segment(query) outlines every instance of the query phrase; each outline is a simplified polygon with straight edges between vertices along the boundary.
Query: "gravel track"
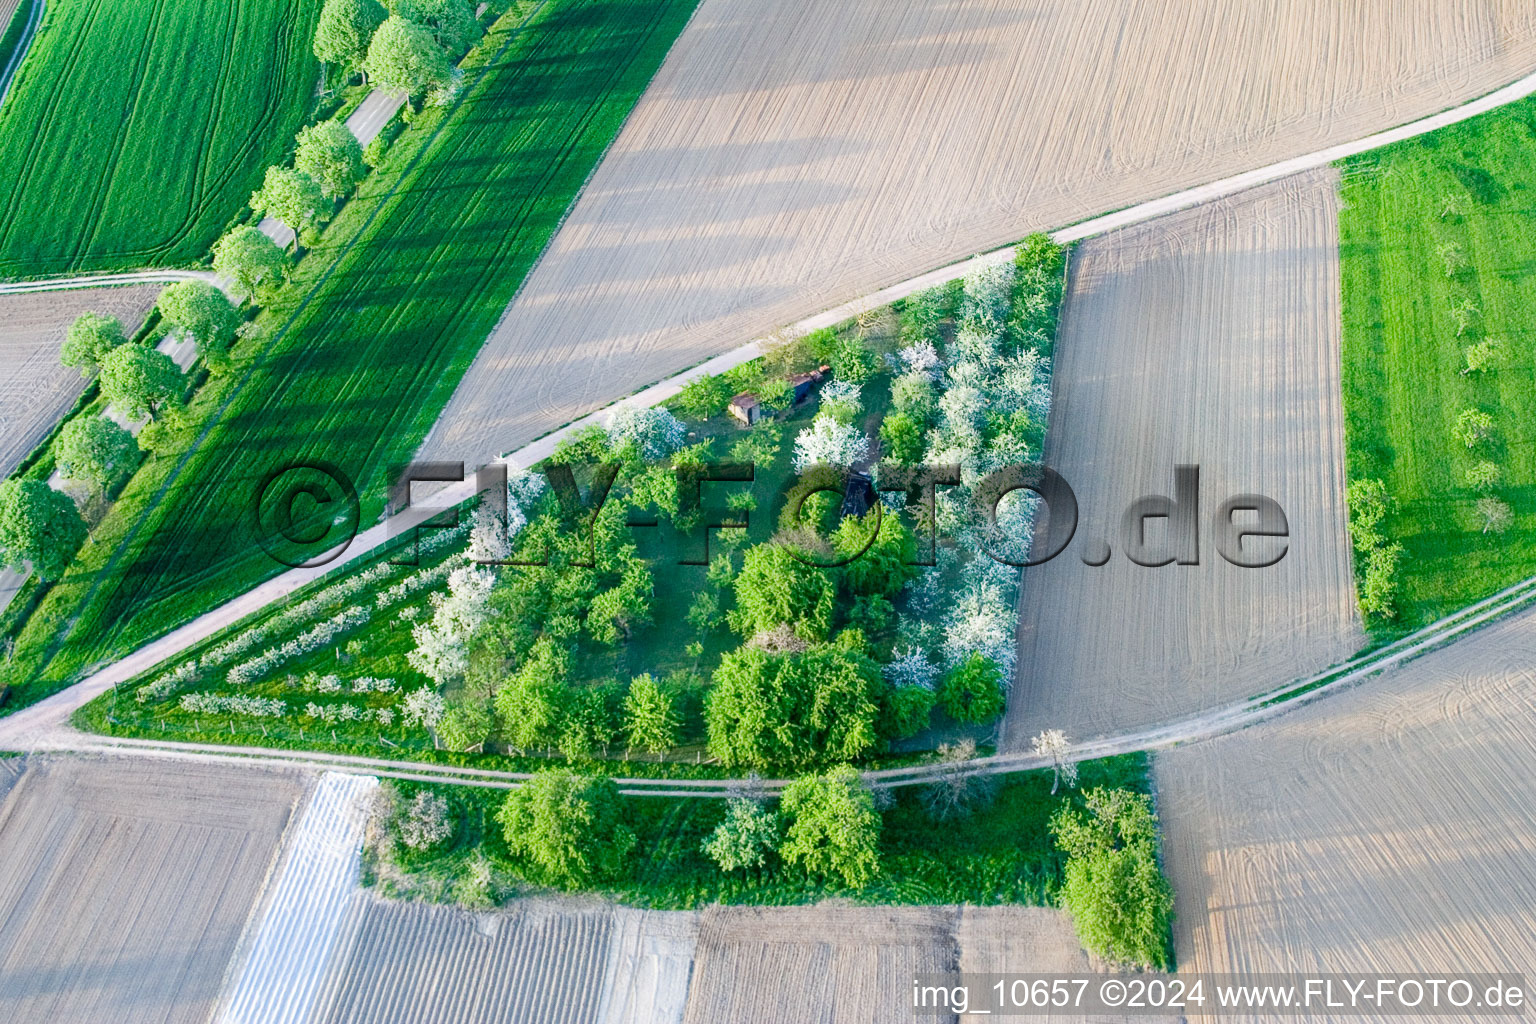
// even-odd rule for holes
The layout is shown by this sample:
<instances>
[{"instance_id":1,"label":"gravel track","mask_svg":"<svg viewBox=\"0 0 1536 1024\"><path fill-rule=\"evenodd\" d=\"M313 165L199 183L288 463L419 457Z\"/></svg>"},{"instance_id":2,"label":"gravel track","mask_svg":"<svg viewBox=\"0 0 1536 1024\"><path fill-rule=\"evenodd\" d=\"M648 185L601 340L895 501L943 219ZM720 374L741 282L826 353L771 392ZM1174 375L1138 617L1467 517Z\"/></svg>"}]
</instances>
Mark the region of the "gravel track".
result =
<instances>
[{"instance_id":1,"label":"gravel track","mask_svg":"<svg viewBox=\"0 0 1536 1024\"><path fill-rule=\"evenodd\" d=\"M1177 896L1175 934L1179 963L1190 971L1238 972L1455 970L1461 972L1527 970L1536 960L1536 785L1529 770L1536 753L1536 613L1527 609L1357 690L1258 727L1157 755L1155 763L1167 867Z\"/></svg>"},{"instance_id":2,"label":"gravel track","mask_svg":"<svg viewBox=\"0 0 1536 1024\"><path fill-rule=\"evenodd\" d=\"M0 808L0 1020L18 1022L202 1023L209 1018L224 971L275 858L279 840L301 789L294 775L132 760L28 758L26 770Z\"/></svg>"},{"instance_id":3,"label":"gravel track","mask_svg":"<svg viewBox=\"0 0 1536 1024\"><path fill-rule=\"evenodd\" d=\"M1053 400L1045 460L1071 483L1080 506L1077 536L1061 557L1024 571L1018 667L999 749L1021 751L1042 728L1061 728L1071 737L1096 738L1194 714L1342 661L1366 642L1356 613L1344 500L1343 418L1339 387L1340 345L1337 172L1327 167L1083 242L1074 250L1053 375ZM1198 564L1144 567L1126 558L1120 516L1142 494L1174 494L1174 466L1199 466ZM1267 568L1238 568L1217 554L1211 523L1222 500L1247 492L1269 496L1284 508L1290 533L1282 560ZM1172 557L1167 521L1147 530ZM1273 557L1279 543L1261 538L1248 544L1258 555ZM1097 542L1114 552L1106 565L1089 566Z\"/></svg>"},{"instance_id":4,"label":"gravel track","mask_svg":"<svg viewBox=\"0 0 1536 1024\"><path fill-rule=\"evenodd\" d=\"M1125 0L947 3L935 0L705 0L425 443L424 457L484 462L617 397L804 316L974 252L1402 123L1484 93L1536 69L1536 11L1517 1L1281 0L1259 7L1214 1L1132 3Z\"/></svg>"}]
</instances>

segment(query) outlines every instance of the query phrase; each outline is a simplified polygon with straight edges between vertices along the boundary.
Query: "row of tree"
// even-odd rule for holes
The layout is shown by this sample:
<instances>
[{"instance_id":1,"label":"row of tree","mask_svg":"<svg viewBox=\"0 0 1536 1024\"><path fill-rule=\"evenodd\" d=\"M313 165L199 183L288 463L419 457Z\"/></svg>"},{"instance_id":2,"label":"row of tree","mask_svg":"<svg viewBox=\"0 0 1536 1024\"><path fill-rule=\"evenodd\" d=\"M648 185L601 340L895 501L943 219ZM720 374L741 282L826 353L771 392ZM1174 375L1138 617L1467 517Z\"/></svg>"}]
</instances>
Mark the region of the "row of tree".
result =
<instances>
[{"instance_id":1,"label":"row of tree","mask_svg":"<svg viewBox=\"0 0 1536 1024\"><path fill-rule=\"evenodd\" d=\"M388 8L374 0L328 0L323 6L314 38L314 53L323 61L362 75L378 88L403 91L416 98L433 90L446 91L453 85L455 61L482 35L470 0L390 0Z\"/></svg>"}]
</instances>

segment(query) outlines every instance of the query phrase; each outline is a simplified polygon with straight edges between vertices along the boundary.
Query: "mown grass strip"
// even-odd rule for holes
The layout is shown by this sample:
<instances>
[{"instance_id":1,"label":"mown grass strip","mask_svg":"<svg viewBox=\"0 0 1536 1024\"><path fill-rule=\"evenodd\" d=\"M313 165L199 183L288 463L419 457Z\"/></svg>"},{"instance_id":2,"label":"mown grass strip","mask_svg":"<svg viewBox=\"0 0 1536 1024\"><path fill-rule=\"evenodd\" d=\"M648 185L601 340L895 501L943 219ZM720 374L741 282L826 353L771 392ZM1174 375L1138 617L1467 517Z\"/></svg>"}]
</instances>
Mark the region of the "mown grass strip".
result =
<instances>
[{"instance_id":1,"label":"mown grass strip","mask_svg":"<svg viewBox=\"0 0 1536 1024\"><path fill-rule=\"evenodd\" d=\"M1349 160L1344 164L1340 224L1343 302L1343 391L1349 478L1383 480L1396 505L1381 532L1404 547L1394 619L1376 625L1383 638L1412 630L1536 572L1536 347L1536 223L1529 214L1536 167L1530 157L1536 138L1536 101L1527 100L1448 128ZM1469 408L1489 412L1495 426L1490 437L1471 446L1454 436L1458 418ZM1514 518L1505 532L1485 531L1476 503L1490 496L1510 506ZM1503 351L1490 369L1468 371L1468 348L1495 338ZM1497 465L1499 480L1490 490L1471 486L1466 474L1479 461Z\"/></svg>"}]
</instances>

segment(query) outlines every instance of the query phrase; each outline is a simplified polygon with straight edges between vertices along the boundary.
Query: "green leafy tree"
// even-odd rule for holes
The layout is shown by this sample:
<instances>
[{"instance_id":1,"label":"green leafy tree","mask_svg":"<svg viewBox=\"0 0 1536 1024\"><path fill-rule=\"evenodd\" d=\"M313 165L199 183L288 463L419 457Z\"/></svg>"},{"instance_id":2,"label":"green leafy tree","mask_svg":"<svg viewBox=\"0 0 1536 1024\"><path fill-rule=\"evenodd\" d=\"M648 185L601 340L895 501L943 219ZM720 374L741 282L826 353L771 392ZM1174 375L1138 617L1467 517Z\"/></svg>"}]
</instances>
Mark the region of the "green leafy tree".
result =
<instances>
[{"instance_id":1,"label":"green leafy tree","mask_svg":"<svg viewBox=\"0 0 1536 1024\"><path fill-rule=\"evenodd\" d=\"M114 349L124 344L127 340L122 324L116 317L87 312L77 317L68 330L60 354L61 363L65 366L79 368L83 377L88 377L98 370L103 359Z\"/></svg>"},{"instance_id":2,"label":"green leafy tree","mask_svg":"<svg viewBox=\"0 0 1536 1024\"><path fill-rule=\"evenodd\" d=\"M536 641L520 668L498 689L494 699L495 709L505 736L516 748L528 749L551 744L557 739L555 732L564 711L568 694L569 654L549 638L544 637Z\"/></svg>"},{"instance_id":3,"label":"green leafy tree","mask_svg":"<svg viewBox=\"0 0 1536 1024\"><path fill-rule=\"evenodd\" d=\"M1169 938L1174 904L1172 890L1157 865L1158 827L1149 797L1126 790L1100 788L1084 793L1084 811L1068 806L1055 814L1050 825L1058 846L1067 855L1061 901L1072 914L1078 935L1086 949L1111 962L1161 968L1169 966Z\"/></svg>"},{"instance_id":4,"label":"green leafy tree","mask_svg":"<svg viewBox=\"0 0 1536 1024\"><path fill-rule=\"evenodd\" d=\"M288 255L272 239L253 226L242 226L234 229L217 242L213 250L213 266L215 271L231 279L248 295L253 296L282 280L289 265Z\"/></svg>"},{"instance_id":5,"label":"green leafy tree","mask_svg":"<svg viewBox=\"0 0 1536 1024\"><path fill-rule=\"evenodd\" d=\"M481 36L481 29L475 18L471 0L399 0L396 10L400 16L429 30L437 43L450 54L461 54Z\"/></svg>"},{"instance_id":6,"label":"green leafy tree","mask_svg":"<svg viewBox=\"0 0 1536 1024\"><path fill-rule=\"evenodd\" d=\"M318 182L324 195L334 200L350 192L366 173L361 144L345 124L335 119L302 128L297 137L297 147L294 159L296 169Z\"/></svg>"},{"instance_id":7,"label":"green leafy tree","mask_svg":"<svg viewBox=\"0 0 1536 1024\"><path fill-rule=\"evenodd\" d=\"M882 420L879 432L882 448L887 460L902 465L916 465L922 460L926 445L923 429L913 417L907 413L893 412Z\"/></svg>"},{"instance_id":8,"label":"green leafy tree","mask_svg":"<svg viewBox=\"0 0 1536 1024\"><path fill-rule=\"evenodd\" d=\"M129 419L147 415L153 420L162 407L168 404L179 405L185 382L183 373L170 357L145 345L129 344L115 349L105 357L101 365L100 382L101 394Z\"/></svg>"},{"instance_id":9,"label":"green leafy tree","mask_svg":"<svg viewBox=\"0 0 1536 1024\"><path fill-rule=\"evenodd\" d=\"M714 686L705 699L705 715L709 751L729 767L743 766L755 769L804 766L860 758L877 747L882 682L876 665L863 650L864 638L857 630L845 630L835 643L818 645L801 652L773 653L748 646L725 654L714 674Z\"/></svg>"},{"instance_id":10,"label":"green leafy tree","mask_svg":"<svg viewBox=\"0 0 1536 1024\"><path fill-rule=\"evenodd\" d=\"M707 420L723 412L732 396L726 381L721 376L703 376L694 379L685 385L678 397L679 406L686 415L701 420Z\"/></svg>"},{"instance_id":11,"label":"green leafy tree","mask_svg":"<svg viewBox=\"0 0 1536 1024\"><path fill-rule=\"evenodd\" d=\"M164 321L173 327L190 333L205 356L227 350L243 320L240 310L217 288L199 279L168 284L157 299L157 307Z\"/></svg>"},{"instance_id":12,"label":"green leafy tree","mask_svg":"<svg viewBox=\"0 0 1536 1024\"><path fill-rule=\"evenodd\" d=\"M830 632L836 600L837 583L833 573L801 560L787 545L775 543L755 545L745 552L743 566L733 582L737 606L727 614L732 628L748 637L786 623L793 625L798 633L809 639L824 639Z\"/></svg>"},{"instance_id":13,"label":"green leafy tree","mask_svg":"<svg viewBox=\"0 0 1536 1024\"><path fill-rule=\"evenodd\" d=\"M882 701L880 723L881 733L890 739L907 739L928 727L936 698L933 691L919 684L889 688Z\"/></svg>"},{"instance_id":14,"label":"green leafy tree","mask_svg":"<svg viewBox=\"0 0 1536 1024\"><path fill-rule=\"evenodd\" d=\"M782 839L782 831L778 816L752 800L732 797L728 802L726 816L702 844L703 851L724 871L759 870L766 866L770 857L777 849Z\"/></svg>"},{"instance_id":15,"label":"green leafy tree","mask_svg":"<svg viewBox=\"0 0 1536 1024\"><path fill-rule=\"evenodd\" d=\"M1002 671L994 660L973 652L965 660L948 671L943 678L938 691L938 705L951 717L960 722L976 724L989 721L1003 712L1005 701L1002 685Z\"/></svg>"},{"instance_id":16,"label":"green leafy tree","mask_svg":"<svg viewBox=\"0 0 1536 1024\"><path fill-rule=\"evenodd\" d=\"M388 16L384 7L375 0L326 0L318 20L312 50L321 61L354 70L362 67L372 35Z\"/></svg>"},{"instance_id":17,"label":"green leafy tree","mask_svg":"<svg viewBox=\"0 0 1536 1024\"><path fill-rule=\"evenodd\" d=\"M364 65L365 70L378 87L391 90L402 90L417 97L432 88L445 88L451 80L452 64L449 55L435 40L431 31L400 16L392 16L381 25L372 38Z\"/></svg>"},{"instance_id":18,"label":"green leafy tree","mask_svg":"<svg viewBox=\"0 0 1536 1024\"><path fill-rule=\"evenodd\" d=\"M438 739L450 750L465 751L484 743L494 725L491 709L481 701L467 701L449 704L434 730Z\"/></svg>"},{"instance_id":19,"label":"green leafy tree","mask_svg":"<svg viewBox=\"0 0 1536 1024\"><path fill-rule=\"evenodd\" d=\"M1468 408L1458 414L1452 434L1470 450L1492 436L1494 425L1493 417L1484 410Z\"/></svg>"},{"instance_id":20,"label":"green leafy tree","mask_svg":"<svg viewBox=\"0 0 1536 1024\"><path fill-rule=\"evenodd\" d=\"M327 203L321 184L309 175L297 169L274 166L267 168L262 187L253 193L249 204L254 211L273 217L287 226L297 234L320 220Z\"/></svg>"},{"instance_id":21,"label":"green leafy tree","mask_svg":"<svg viewBox=\"0 0 1536 1024\"><path fill-rule=\"evenodd\" d=\"M608 689L604 687L588 686L575 689L568 693L560 720L557 747L564 756L570 759L591 758L613 741L616 731L614 710Z\"/></svg>"},{"instance_id":22,"label":"green leafy tree","mask_svg":"<svg viewBox=\"0 0 1536 1024\"><path fill-rule=\"evenodd\" d=\"M644 563L637 560L626 568L617 584L599 593L592 598L586 622L588 631L598 643L614 644L630 636L634 629L651 623L651 601L654 590L652 574Z\"/></svg>"},{"instance_id":23,"label":"green leafy tree","mask_svg":"<svg viewBox=\"0 0 1536 1024\"><path fill-rule=\"evenodd\" d=\"M871 377L878 368L878 359L859 338L851 335L840 340L832 352L829 362L836 378L854 383L861 383Z\"/></svg>"},{"instance_id":24,"label":"green leafy tree","mask_svg":"<svg viewBox=\"0 0 1536 1024\"><path fill-rule=\"evenodd\" d=\"M612 780L560 770L539 771L519 788L510 792L497 815L509 851L536 880L570 890L617 878L636 843L635 834L624 824L619 794Z\"/></svg>"},{"instance_id":25,"label":"green leafy tree","mask_svg":"<svg viewBox=\"0 0 1536 1024\"><path fill-rule=\"evenodd\" d=\"M860 887L873 880L879 869L878 849L881 823L870 792L855 769L842 764L823 774L797 779L784 788L782 811L789 823L779 852L786 862L802 866L810 875L839 878L849 887Z\"/></svg>"},{"instance_id":26,"label":"green leafy tree","mask_svg":"<svg viewBox=\"0 0 1536 1024\"><path fill-rule=\"evenodd\" d=\"M832 535L833 548L840 558L850 559L843 568L843 578L854 595L878 595L893 599L909 581L916 578L920 570L916 564L916 543L912 534L896 515L884 514L878 516L872 511L861 518L844 517ZM876 528L876 521L879 529L872 541L869 536Z\"/></svg>"},{"instance_id":27,"label":"green leafy tree","mask_svg":"<svg viewBox=\"0 0 1536 1024\"><path fill-rule=\"evenodd\" d=\"M631 746L652 753L661 753L676 747L681 742L682 720L675 695L648 673L633 677L623 703L623 714L626 733Z\"/></svg>"},{"instance_id":28,"label":"green leafy tree","mask_svg":"<svg viewBox=\"0 0 1536 1024\"><path fill-rule=\"evenodd\" d=\"M78 416L62 428L54 448L58 469L67 478L88 481L105 491L133 470L140 456L139 448L133 436L116 423L102 416Z\"/></svg>"},{"instance_id":29,"label":"green leafy tree","mask_svg":"<svg viewBox=\"0 0 1536 1024\"><path fill-rule=\"evenodd\" d=\"M0 555L7 566L16 571L24 571L28 564L41 580L55 580L59 578L86 536L87 528L72 499L39 480L14 480L0 481Z\"/></svg>"}]
</instances>

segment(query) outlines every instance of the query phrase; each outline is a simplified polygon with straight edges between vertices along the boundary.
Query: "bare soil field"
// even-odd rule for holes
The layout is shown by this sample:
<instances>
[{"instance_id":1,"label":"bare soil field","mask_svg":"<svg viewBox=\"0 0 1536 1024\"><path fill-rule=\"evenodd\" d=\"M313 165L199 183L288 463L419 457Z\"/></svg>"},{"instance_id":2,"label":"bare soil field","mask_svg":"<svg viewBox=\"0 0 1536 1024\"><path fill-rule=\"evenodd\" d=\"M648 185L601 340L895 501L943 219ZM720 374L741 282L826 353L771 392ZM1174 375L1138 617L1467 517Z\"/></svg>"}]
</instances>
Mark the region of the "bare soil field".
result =
<instances>
[{"instance_id":1,"label":"bare soil field","mask_svg":"<svg viewBox=\"0 0 1536 1024\"><path fill-rule=\"evenodd\" d=\"M1536 960L1536 784L1529 768L1536 760L1536 614L1527 610L1359 687L1247 730L1158 755L1155 762L1167 868L1177 896L1175 938L1180 969L1211 972L1372 971L1527 971Z\"/></svg>"},{"instance_id":2,"label":"bare soil field","mask_svg":"<svg viewBox=\"0 0 1536 1024\"><path fill-rule=\"evenodd\" d=\"M121 287L0 295L0 477L8 475L70 409L87 383L77 370L59 365L59 351L69 326L80 313L88 311L118 316L130 334L136 331L162 287L156 283Z\"/></svg>"},{"instance_id":3,"label":"bare soil field","mask_svg":"<svg viewBox=\"0 0 1536 1024\"><path fill-rule=\"evenodd\" d=\"M507 910L477 914L442 906L381 901L359 892L351 912L359 918L353 945L332 962L330 989L317 1004L316 1022L383 1024L402 1022L474 1024L560 1024L596 1021L614 933L615 913L611 906L575 907L568 903L519 902Z\"/></svg>"},{"instance_id":4,"label":"bare soil field","mask_svg":"<svg viewBox=\"0 0 1536 1024\"><path fill-rule=\"evenodd\" d=\"M1254 694L1346 658L1364 642L1354 601L1344 506L1336 172L1326 168L1088 241L1074 250L1056 353L1053 402L1044 459L1070 482L1079 504L1079 526L1070 547L1051 562L1024 570L1018 668L1003 732L1002 749L1021 750L1040 729L1054 727L1079 740L1161 722ZM1122 516L1141 495L1175 495L1175 465L1199 466L1199 564L1149 567L1130 562L1123 543ZM1271 557L1287 544L1285 556L1270 568L1238 568L1218 554L1212 522L1223 500L1252 492L1278 501L1288 521L1289 539L1252 538L1244 550ZM1168 519L1151 521L1146 530L1156 556L1173 556ZM1102 566L1089 565L1107 543L1112 555Z\"/></svg>"},{"instance_id":5,"label":"bare soil field","mask_svg":"<svg viewBox=\"0 0 1536 1024\"><path fill-rule=\"evenodd\" d=\"M123 759L31 758L0 810L0 1021L64 1023L206 1022L232 954L274 862L279 841L302 787L297 776L260 770Z\"/></svg>"},{"instance_id":6,"label":"bare soil field","mask_svg":"<svg viewBox=\"0 0 1536 1024\"><path fill-rule=\"evenodd\" d=\"M959 258L1024 236L1396 125L1490 91L1536 68L1536 9L1517 0L1274 0L1270 3L992 0L962 4L928 0L705 0L423 447L431 457L484 461L612 399L815 312Z\"/></svg>"},{"instance_id":7,"label":"bare soil field","mask_svg":"<svg viewBox=\"0 0 1536 1024\"><path fill-rule=\"evenodd\" d=\"M717 907L704 911L685 1024L716 1024L723 1021L751 1021L757 1024L868 1024L914 1020L910 991L914 974L953 971L959 957L954 932L958 911L954 908L892 908L823 905L787 908Z\"/></svg>"}]
</instances>

